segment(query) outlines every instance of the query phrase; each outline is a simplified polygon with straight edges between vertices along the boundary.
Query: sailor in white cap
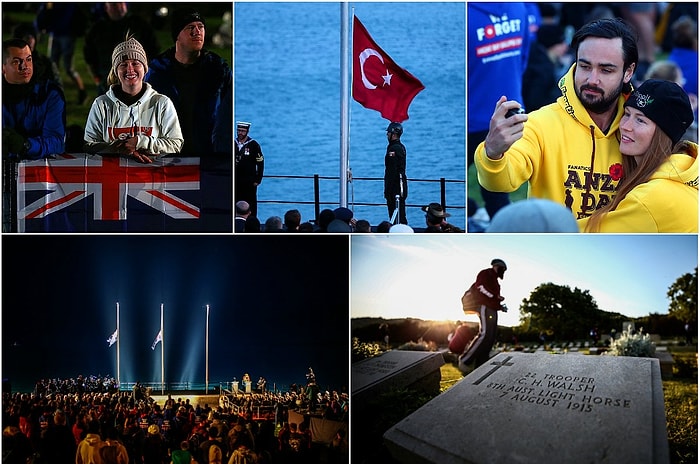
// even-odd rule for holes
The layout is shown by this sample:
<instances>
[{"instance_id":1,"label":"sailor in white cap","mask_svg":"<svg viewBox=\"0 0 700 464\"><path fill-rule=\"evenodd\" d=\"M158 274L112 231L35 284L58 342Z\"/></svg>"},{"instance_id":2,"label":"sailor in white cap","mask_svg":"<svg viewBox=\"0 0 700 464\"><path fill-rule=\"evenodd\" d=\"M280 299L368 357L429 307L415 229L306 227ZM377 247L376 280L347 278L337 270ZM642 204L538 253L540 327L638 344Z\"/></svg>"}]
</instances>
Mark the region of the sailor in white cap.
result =
<instances>
[{"instance_id":1,"label":"sailor in white cap","mask_svg":"<svg viewBox=\"0 0 700 464\"><path fill-rule=\"evenodd\" d=\"M264 157L259 143L253 139L248 135L251 124L251 122L237 121L237 133L235 151L235 201L245 201L249 204L251 216L257 216L257 188L262 181L264 170Z\"/></svg>"}]
</instances>

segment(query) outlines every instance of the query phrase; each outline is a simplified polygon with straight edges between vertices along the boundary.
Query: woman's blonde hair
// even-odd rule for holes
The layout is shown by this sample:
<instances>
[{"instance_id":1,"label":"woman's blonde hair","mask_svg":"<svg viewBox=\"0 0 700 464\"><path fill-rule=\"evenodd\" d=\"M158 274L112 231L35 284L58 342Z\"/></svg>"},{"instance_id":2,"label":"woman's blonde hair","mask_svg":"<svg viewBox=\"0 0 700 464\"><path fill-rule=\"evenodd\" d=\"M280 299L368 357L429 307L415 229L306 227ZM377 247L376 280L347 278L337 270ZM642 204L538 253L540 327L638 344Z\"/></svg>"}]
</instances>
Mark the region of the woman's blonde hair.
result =
<instances>
[{"instance_id":1,"label":"woman's blonde hair","mask_svg":"<svg viewBox=\"0 0 700 464\"><path fill-rule=\"evenodd\" d=\"M673 153L684 153L694 157L697 155L697 148L687 140L681 140L673 147L671 139L657 125L651 139L649 147L641 157L641 162L637 164L636 157L622 155L623 176L618 185L617 191L611 202L597 210L590 216L585 228L584 232L598 232L602 221L609 212L614 211L629 192L639 185L648 181L657 170L668 158Z\"/></svg>"},{"instance_id":2,"label":"woman's blonde hair","mask_svg":"<svg viewBox=\"0 0 700 464\"><path fill-rule=\"evenodd\" d=\"M111 68L108 75L107 82L108 86L119 84L119 79L114 69L115 68Z\"/></svg>"}]
</instances>

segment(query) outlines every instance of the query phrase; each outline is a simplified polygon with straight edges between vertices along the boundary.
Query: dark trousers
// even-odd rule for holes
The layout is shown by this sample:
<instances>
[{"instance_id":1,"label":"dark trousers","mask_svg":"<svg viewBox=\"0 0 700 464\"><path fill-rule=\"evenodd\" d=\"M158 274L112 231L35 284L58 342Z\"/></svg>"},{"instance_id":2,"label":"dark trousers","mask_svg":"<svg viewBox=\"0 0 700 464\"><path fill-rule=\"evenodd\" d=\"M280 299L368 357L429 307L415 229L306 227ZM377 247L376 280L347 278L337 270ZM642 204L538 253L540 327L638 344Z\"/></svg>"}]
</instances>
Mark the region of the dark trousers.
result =
<instances>
[{"instance_id":1,"label":"dark trousers","mask_svg":"<svg viewBox=\"0 0 700 464\"><path fill-rule=\"evenodd\" d=\"M465 349L460 358L461 363L466 365L473 361L475 362L475 368L487 362L489 358L490 351L496 340L498 311L488 308L484 304L478 310L478 314L480 322L479 333Z\"/></svg>"},{"instance_id":2,"label":"dark trousers","mask_svg":"<svg viewBox=\"0 0 700 464\"><path fill-rule=\"evenodd\" d=\"M399 204L399 223L408 225L407 224L405 204L405 199L400 199ZM391 198L387 198L387 206L390 220L396 208L396 201L395 196Z\"/></svg>"},{"instance_id":3,"label":"dark trousers","mask_svg":"<svg viewBox=\"0 0 700 464\"><path fill-rule=\"evenodd\" d=\"M257 217L257 186L250 184L238 185L240 184L236 183L235 188L235 202L242 201L246 201L250 207L251 215Z\"/></svg>"}]
</instances>

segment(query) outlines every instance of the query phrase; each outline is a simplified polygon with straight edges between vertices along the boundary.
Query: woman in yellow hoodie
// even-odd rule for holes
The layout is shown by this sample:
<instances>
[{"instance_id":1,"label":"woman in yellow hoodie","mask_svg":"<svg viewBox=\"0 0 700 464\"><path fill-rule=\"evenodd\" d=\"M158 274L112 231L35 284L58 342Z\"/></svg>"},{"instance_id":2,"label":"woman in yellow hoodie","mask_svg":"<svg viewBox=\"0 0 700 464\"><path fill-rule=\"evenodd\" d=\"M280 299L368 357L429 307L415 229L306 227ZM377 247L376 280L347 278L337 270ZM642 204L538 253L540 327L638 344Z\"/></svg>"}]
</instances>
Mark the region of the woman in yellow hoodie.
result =
<instances>
[{"instance_id":1,"label":"woman in yellow hoodie","mask_svg":"<svg viewBox=\"0 0 700 464\"><path fill-rule=\"evenodd\" d=\"M620 151L623 156L619 169L621 178L617 191L611 202L593 213L589 218L579 220L580 231L588 232L698 233L698 175L697 144L680 139L694 119L688 95L676 84L669 81L651 79L642 84L625 103L623 115L619 125L620 135Z\"/></svg>"}]
</instances>

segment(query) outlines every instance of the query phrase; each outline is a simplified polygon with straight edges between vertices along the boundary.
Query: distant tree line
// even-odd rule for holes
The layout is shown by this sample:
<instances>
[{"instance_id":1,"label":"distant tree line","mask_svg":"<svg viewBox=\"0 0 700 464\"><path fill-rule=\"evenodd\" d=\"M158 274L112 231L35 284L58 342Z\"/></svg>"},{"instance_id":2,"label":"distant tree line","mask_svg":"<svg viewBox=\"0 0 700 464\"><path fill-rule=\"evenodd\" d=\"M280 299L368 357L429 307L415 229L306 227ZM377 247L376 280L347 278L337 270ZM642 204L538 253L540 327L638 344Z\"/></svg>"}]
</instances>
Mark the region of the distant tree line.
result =
<instances>
[{"instance_id":1,"label":"distant tree line","mask_svg":"<svg viewBox=\"0 0 700 464\"><path fill-rule=\"evenodd\" d=\"M633 319L618 313L601 310L588 290L550 283L544 283L535 288L520 306L520 325L515 327L499 327L499 342L510 343L538 342L543 331L548 341L591 340L591 330L595 329L597 335L621 333L624 322L633 321L637 329L643 328L645 333L657 334L663 337L684 336L686 322L695 330L697 326L698 301L697 296L697 267L693 274L687 273L679 277L669 288L667 294L669 301L668 314L652 313L646 316ZM381 318L367 318L352 320L352 336L363 342L383 342L386 329L379 330L382 323L388 326L390 347L394 347L409 342L419 342L434 343L439 346L447 346L448 337L458 326L459 322L436 322L410 318L386 320Z\"/></svg>"}]
</instances>

